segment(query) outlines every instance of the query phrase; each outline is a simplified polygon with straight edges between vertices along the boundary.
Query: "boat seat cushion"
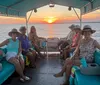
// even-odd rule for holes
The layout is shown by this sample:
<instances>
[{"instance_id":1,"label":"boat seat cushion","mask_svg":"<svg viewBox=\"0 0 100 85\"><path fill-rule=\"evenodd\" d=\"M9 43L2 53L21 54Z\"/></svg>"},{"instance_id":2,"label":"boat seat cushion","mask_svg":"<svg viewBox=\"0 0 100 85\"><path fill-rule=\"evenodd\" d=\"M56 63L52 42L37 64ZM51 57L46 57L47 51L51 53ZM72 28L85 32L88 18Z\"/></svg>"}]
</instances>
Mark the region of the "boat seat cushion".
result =
<instances>
[{"instance_id":1,"label":"boat seat cushion","mask_svg":"<svg viewBox=\"0 0 100 85\"><path fill-rule=\"evenodd\" d=\"M100 50L96 50L94 54L95 58L95 64L96 62L99 66L100 64Z\"/></svg>"},{"instance_id":2,"label":"boat seat cushion","mask_svg":"<svg viewBox=\"0 0 100 85\"><path fill-rule=\"evenodd\" d=\"M83 84L88 85L100 85L100 76L90 76L84 75L80 73L80 70L77 70L75 73L75 85L85 85Z\"/></svg>"},{"instance_id":3,"label":"boat seat cushion","mask_svg":"<svg viewBox=\"0 0 100 85\"><path fill-rule=\"evenodd\" d=\"M5 60L5 61L0 62L2 63L2 71L0 71L0 85L9 77L12 75L13 72L14 74L15 68L13 64L11 64Z\"/></svg>"}]
</instances>

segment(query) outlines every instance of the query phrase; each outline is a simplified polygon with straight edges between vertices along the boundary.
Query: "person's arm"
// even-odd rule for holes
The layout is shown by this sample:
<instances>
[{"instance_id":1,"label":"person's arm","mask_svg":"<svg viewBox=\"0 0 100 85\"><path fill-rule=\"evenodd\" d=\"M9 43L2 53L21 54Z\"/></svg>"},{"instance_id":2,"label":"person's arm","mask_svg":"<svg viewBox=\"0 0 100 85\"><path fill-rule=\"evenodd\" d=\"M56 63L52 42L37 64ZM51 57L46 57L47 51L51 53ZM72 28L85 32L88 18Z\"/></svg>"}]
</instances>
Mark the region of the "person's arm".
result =
<instances>
[{"instance_id":1,"label":"person's arm","mask_svg":"<svg viewBox=\"0 0 100 85\"><path fill-rule=\"evenodd\" d=\"M19 56L22 51L21 42L19 40L19 45L18 54Z\"/></svg>"},{"instance_id":2,"label":"person's arm","mask_svg":"<svg viewBox=\"0 0 100 85\"><path fill-rule=\"evenodd\" d=\"M0 42L0 47L7 45L9 42L8 38L7 40L6 40L1 43Z\"/></svg>"},{"instance_id":3,"label":"person's arm","mask_svg":"<svg viewBox=\"0 0 100 85\"><path fill-rule=\"evenodd\" d=\"M28 39L31 40L31 34L29 33L28 35Z\"/></svg>"},{"instance_id":4,"label":"person's arm","mask_svg":"<svg viewBox=\"0 0 100 85\"><path fill-rule=\"evenodd\" d=\"M95 39L94 43L97 49L98 48L100 51L100 45Z\"/></svg>"},{"instance_id":5,"label":"person's arm","mask_svg":"<svg viewBox=\"0 0 100 85\"><path fill-rule=\"evenodd\" d=\"M80 45L84 40L81 38L79 41L78 45L75 50L73 54L73 57L70 59L74 60L76 56L77 58L79 55L79 49Z\"/></svg>"}]
</instances>

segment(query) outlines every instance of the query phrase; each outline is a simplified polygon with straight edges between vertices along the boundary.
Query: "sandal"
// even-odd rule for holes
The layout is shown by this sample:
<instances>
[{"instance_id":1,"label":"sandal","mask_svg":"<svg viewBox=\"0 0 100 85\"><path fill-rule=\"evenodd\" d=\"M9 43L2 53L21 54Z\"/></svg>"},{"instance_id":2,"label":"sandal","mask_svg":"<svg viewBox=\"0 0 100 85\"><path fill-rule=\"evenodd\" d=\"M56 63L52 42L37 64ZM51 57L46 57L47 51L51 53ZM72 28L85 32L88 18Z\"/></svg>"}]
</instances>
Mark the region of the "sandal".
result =
<instances>
[{"instance_id":1,"label":"sandal","mask_svg":"<svg viewBox=\"0 0 100 85\"><path fill-rule=\"evenodd\" d=\"M32 79L30 77L26 76L25 76L24 80L26 81L30 81Z\"/></svg>"},{"instance_id":2,"label":"sandal","mask_svg":"<svg viewBox=\"0 0 100 85\"><path fill-rule=\"evenodd\" d=\"M24 83L25 81L25 79L21 78L20 77L20 81Z\"/></svg>"},{"instance_id":3,"label":"sandal","mask_svg":"<svg viewBox=\"0 0 100 85\"><path fill-rule=\"evenodd\" d=\"M58 73L53 75L55 77L62 77L64 75L62 73Z\"/></svg>"}]
</instances>

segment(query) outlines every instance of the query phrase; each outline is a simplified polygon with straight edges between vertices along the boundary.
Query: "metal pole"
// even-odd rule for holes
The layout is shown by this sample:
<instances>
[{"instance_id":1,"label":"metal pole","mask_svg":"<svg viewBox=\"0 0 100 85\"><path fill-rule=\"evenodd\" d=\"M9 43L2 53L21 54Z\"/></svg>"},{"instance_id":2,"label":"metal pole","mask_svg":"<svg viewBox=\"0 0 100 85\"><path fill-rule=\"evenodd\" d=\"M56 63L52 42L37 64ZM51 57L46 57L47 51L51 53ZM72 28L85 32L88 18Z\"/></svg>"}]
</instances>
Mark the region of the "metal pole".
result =
<instances>
[{"instance_id":1,"label":"metal pole","mask_svg":"<svg viewBox=\"0 0 100 85\"><path fill-rule=\"evenodd\" d=\"M80 17L74 8L73 9L79 20L80 20Z\"/></svg>"},{"instance_id":2,"label":"metal pole","mask_svg":"<svg viewBox=\"0 0 100 85\"><path fill-rule=\"evenodd\" d=\"M29 20L34 10L35 9L33 9L30 14L27 20L29 23Z\"/></svg>"},{"instance_id":3,"label":"metal pole","mask_svg":"<svg viewBox=\"0 0 100 85\"><path fill-rule=\"evenodd\" d=\"M82 29L82 11L80 9L80 26Z\"/></svg>"},{"instance_id":4,"label":"metal pole","mask_svg":"<svg viewBox=\"0 0 100 85\"><path fill-rule=\"evenodd\" d=\"M29 16L28 18L26 13L26 23L27 33L27 37L28 35L28 23L30 18L32 14L34 9L33 9L29 15Z\"/></svg>"},{"instance_id":5,"label":"metal pole","mask_svg":"<svg viewBox=\"0 0 100 85\"><path fill-rule=\"evenodd\" d=\"M25 20L26 18L26 23L27 35L28 37L28 23L27 19L27 15L26 13L26 17Z\"/></svg>"},{"instance_id":6,"label":"metal pole","mask_svg":"<svg viewBox=\"0 0 100 85\"><path fill-rule=\"evenodd\" d=\"M47 60L48 58L48 43L46 39L46 50Z\"/></svg>"},{"instance_id":7,"label":"metal pole","mask_svg":"<svg viewBox=\"0 0 100 85\"><path fill-rule=\"evenodd\" d=\"M80 17L74 8L73 9L78 18L80 22L80 26L82 29L82 13L80 8Z\"/></svg>"}]
</instances>

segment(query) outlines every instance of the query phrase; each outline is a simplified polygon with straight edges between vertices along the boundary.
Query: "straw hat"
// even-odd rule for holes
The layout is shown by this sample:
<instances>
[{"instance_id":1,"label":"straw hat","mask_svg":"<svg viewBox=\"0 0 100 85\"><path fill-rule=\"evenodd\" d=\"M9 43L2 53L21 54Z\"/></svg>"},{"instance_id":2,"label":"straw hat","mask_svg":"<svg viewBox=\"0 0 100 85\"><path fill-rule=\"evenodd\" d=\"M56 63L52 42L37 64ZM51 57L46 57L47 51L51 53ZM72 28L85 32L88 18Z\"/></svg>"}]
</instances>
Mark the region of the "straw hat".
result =
<instances>
[{"instance_id":1,"label":"straw hat","mask_svg":"<svg viewBox=\"0 0 100 85\"><path fill-rule=\"evenodd\" d=\"M8 34L10 36L12 36L12 33L16 33L18 37L19 33L20 34L17 30L18 29L13 28Z\"/></svg>"},{"instance_id":2,"label":"straw hat","mask_svg":"<svg viewBox=\"0 0 100 85\"><path fill-rule=\"evenodd\" d=\"M72 25L68 27L71 29L74 29L75 27L75 25L73 23Z\"/></svg>"},{"instance_id":3,"label":"straw hat","mask_svg":"<svg viewBox=\"0 0 100 85\"><path fill-rule=\"evenodd\" d=\"M76 25L74 29L77 30L81 30L81 27L78 25Z\"/></svg>"},{"instance_id":4,"label":"straw hat","mask_svg":"<svg viewBox=\"0 0 100 85\"><path fill-rule=\"evenodd\" d=\"M22 32L22 31L27 29L25 28L27 27L24 26L20 27L19 31Z\"/></svg>"},{"instance_id":5,"label":"straw hat","mask_svg":"<svg viewBox=\"0 0 100 85\"><path fill-rule=\"evenodd\" d=\"M82 36L84 32L90 31L92 34L96 32L96 30L92 30L91 26L87 25L86 24L83 28L82 32Z\"/></svg>"}]
</instances>

